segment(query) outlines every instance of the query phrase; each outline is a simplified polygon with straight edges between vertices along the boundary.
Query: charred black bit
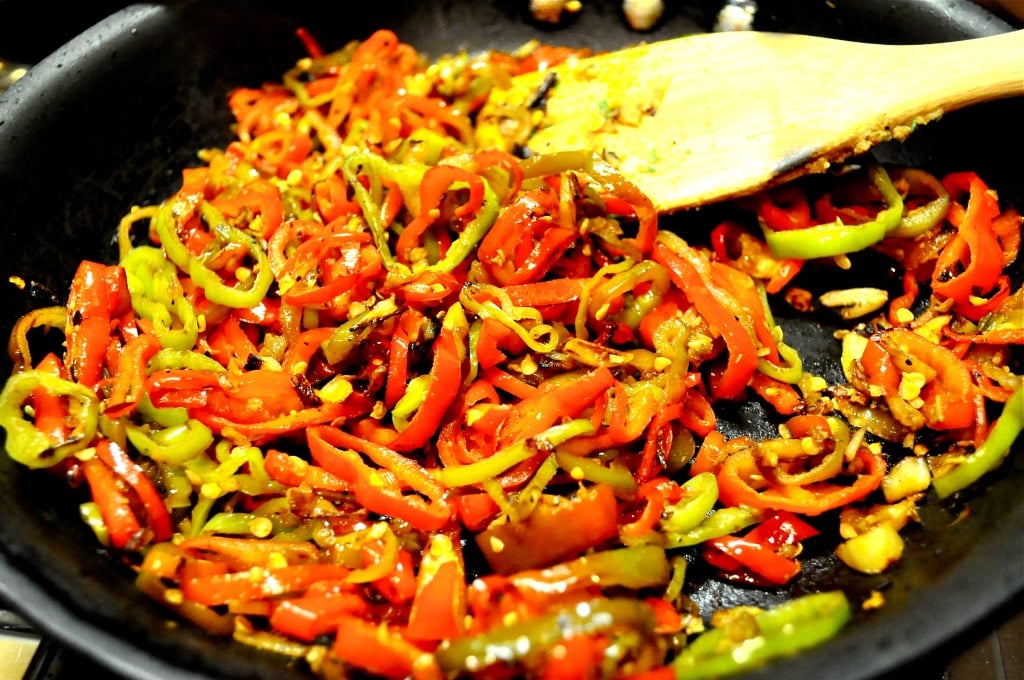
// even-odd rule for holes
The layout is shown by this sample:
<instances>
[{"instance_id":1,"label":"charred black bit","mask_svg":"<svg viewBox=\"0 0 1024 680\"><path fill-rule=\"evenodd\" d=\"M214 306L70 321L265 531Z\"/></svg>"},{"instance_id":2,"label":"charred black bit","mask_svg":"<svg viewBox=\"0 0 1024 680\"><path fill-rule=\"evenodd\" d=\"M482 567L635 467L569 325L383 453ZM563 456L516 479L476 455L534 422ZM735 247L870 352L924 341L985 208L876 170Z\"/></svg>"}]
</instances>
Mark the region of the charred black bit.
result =
<instances>
[{"instance_id":1,"label":"charred black bit","mask_svg":"<svg viewBox=\"0 0 1024 680\"><path fill-rule=\"evenodd\" d=\"M250 353L247 358L244 366L244 370L249 371L253 371L262 368L263 364L263 359L258 355Z\"/></svg>"},{"instance_id":2,"label":"charred black bit","mask_svg":"<svg viewBox=\"0 0 1024 680\"><path fill-rule=\"evenodd\" d=\"M542 110L546 108L548 98L558 79L557 73L552 71L547 74L527 105L528 109L533 110Z\"/></svg>"},{"instance_id":3,"label":"charred black bit","mask_svg":"<svg viewBox=\"0 0 1024 680\"><path fill-rule=\"evenodd\" d=\"M81 324L83 320L83 316L80 310L75 310L73 314L71 319L72 325L77 326Z\"/></svg>"},{"instance_id":4,"label":"charred black bit","mask_svg":"<svg viewBox=\"0 0 1024 680\"><path fill-rule=\"evenodd\" d=\"M303 404L308 407L315 407L321 405L321 400L316 394L311 384L305 375L301 374L293 374L292 379L292 384Z\"/></svg>"}]
</instances>

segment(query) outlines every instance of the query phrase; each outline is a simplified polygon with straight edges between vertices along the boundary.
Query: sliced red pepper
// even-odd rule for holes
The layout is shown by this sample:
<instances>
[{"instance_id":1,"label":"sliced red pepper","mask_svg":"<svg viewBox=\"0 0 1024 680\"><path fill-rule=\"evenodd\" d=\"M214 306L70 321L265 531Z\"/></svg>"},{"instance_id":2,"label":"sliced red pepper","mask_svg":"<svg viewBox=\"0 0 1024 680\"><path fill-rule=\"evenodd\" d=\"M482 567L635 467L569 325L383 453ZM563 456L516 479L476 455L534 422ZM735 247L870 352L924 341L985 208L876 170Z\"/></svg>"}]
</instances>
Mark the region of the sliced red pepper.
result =
<instances>
[{"instance_id":1,"label":"sliced red pepper","mask_svg":"<svg viewBox=\"0 0 1024 680\"><path fill-rule=\"evenodd\" d=\"M170 515L161 495L153 483L138 464L130 458L123 448L111 440L101 439L96 446L97 457L133 490L144 508L148 525L153 534L152 539L158 542L167 540L174 534Z\"/></svg>"},{"instance_id":2,"label":"sliced red pepper","mask_svg":"<svg viewBox=\"0 0 1024 680\"><path fill-rule=\"evenodd\" d=\"M768 545L742 537L732 536L724 536L706 541L705 557L710 549L720 551L740 564L772 583L779 585L787 583L800 572L800 565L797 561L780 555Z\"/></svg>"},{"instance_id":3,"label":"sliced red pepper","mask_svg":"<svg viewBox=\"0 0 1024 680\"><path fill-rule=\"evenodd\" d=\"M821 482L800 486L769 485L762 488L755 487L752 483L765 484L764 477L759 471L752 452L748 449L742 449L728 456L721 464L717 474L721 502L729 506L745 506L764 509L785 510L806 515L817 515L863 499L880 486L886 470L886 464L882 457L863 448L858 451L850 472L857 476L849 486L830 482Z\"/></svg>"},{"instance_id":4,"label":"sliced red pepper","mask_svg":"<svg viewBox=\"0 0 1024 680\"><path fill-rule=\"evenodd\" d=\"M132 309L124 269L115 265L106 265L86 260L80 264L72 281L68 302L69 322L67 332L67 366L72 378L85 386L95 388L103 376L106 353L110 338L110 328L111 320Z\"/></svg>"},{"instance_id":5,"label":"sliced red pepper","mask_svg":"<svg viewBox=\"0 0 1024 680\"><path fill-rule=\"evenodd\" d=\"M957 302L957 311L975 320L982 316L983 312L973 309L972 296L986 295L996 284L1002 274L1003 264L1003 254L993 228L993 221L999 214L998 203L987 187L975 173L954 173L944 178L943 183L951 194L960 194L966 189L969 193L966 209L961 211L958 205L950 211L949 219L959 228L957 234L940 252L931 281L933 293L942 298L951 298Z\"/></svg>"},{"instance_id":6,"label":"sliced red pepper","mask_svg":"<svg viewBox=\"0 0 1024 680\"><path fill-rule=\"evenodd\" d=\"M275 449L268 449L264 459L264 467L267 473L275 480L286 485L296 487L304 484L313 489L325 491L340 492L349 491L351 486L348 482L320 467L299 458Z\"/></svg>"},{"instance_id":7,"label":"sliced red pepper","mask_svg":"<svg viewBox=\"0 0 1024 680\"><path fill-rule=\"evenodd\" d=\"M712 386L713 395L722 398L733 398L742 393L757 367L757 354L753 339L743 326L716 298L709 288L711 284L707 264L690 247L680 254L661 242L656 242L652 254L653 258L668 269L674 282L681 287L705 320L722 335L729 351L728 362L724 370Z\"/></svg>"},{"instance_id":8,"label":"sliced red pepper","mask_svg":"<svg viewBox=\"0 0 1024 680\"><path fill-rule=\"evenodd\" d=\"M426 674L434 665L431 656L422 649L408 641L392 626L349 615L339 616L338 632L332 651L338 658L355 667L381 677L398 679L412 677L414 669ZM435 677L441 677L441 670L434 668Z\"/></svg>"},{"instance_id":9,"label":"sliced red pepper","mask_svg":"<svg viewBox=\"0 0 1024 680\"><path fill-rule=\"evenodd\" d=\"M446 535L431 537L431 544L425 549L418 577L415 597L412 603L406 635L412 640L437 641L459 637L466 632L467 601L465 575L460 549ZM452 547L438 548L438 544Z\"/></svg>"},{"instance_id":10,"label":"sliced red pepper","mask_svg":"<svg viewBox=\"0 0 1024 680\"><path fill-rule=\"evenodd\" d=\"M271 628L284 634L306 642L312 642L318 637L336 630L343 615L363 616L369 613L369 605L360 595L353 593L338 593L332 595L314 596L286 599L275 606L269 620Z\"/></svg>"},{"instance_id":11,"label":"sliced red pepper","mask_svg":"<svg viewBox=\"0 0 1024 680\"><path fill-rule=\"evenodd\" d=\"M273 568L264 568L260 571L249 570L225 574L212 574L205 576L198 576L180 583L181 592L187 600L210 606L221 605L236 601L246 601L268 599L291 593L301 592L318 581L344 579L350 572L349 568L328 564L305 564Z\"/></svg>"},{"instance_id":12,"label":"sliced red pepper","mask_svg":"<svg viewBox=\"0 0 1024 680\"><path fill-rule=\"evenodd\" d=\"M967 365L955 353L911 330L900 328L893 328L881 334L881 342L890 354L906 353L923 362L936 371L936 378L925 385L921 392L925 403L923 410L928 426L934 429L945 430L967 427L974 423L973 398L973 385Z\"/></svg>"},{"instance_id":13,"label":"sliced red pepper","mask_svg":"<svg viewBox=\"0 0 1024 680\"><path fill-rule=\"evenodd\" d=\"M132 509L129 497L119 486L118 478L110 468L97 457L82 460L81 464L94 501L98 506L112 546L119 549L124 548L132 541L137 539L142 534L142 526Z\"/></svg>"}]
</instances>

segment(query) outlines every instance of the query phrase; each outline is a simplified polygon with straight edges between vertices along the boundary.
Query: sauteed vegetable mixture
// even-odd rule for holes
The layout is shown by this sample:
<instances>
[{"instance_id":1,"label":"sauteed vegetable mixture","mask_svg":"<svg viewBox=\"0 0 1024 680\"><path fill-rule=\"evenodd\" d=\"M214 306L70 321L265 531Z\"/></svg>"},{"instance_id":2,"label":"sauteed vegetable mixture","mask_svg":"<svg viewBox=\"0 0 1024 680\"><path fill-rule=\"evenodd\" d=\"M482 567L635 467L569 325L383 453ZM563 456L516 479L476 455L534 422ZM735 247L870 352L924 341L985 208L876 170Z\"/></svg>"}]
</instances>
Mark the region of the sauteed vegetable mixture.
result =
<instances>
[{"instance_id":1,"label":"sauteed vegetable mixture","mask_svg":"<svg viewBox=\"0 0 1024 680\"><path fill-rule=\"evenodd\" d=\"M0 395L0 419L11 458L68 479L97 538L136 571L138 588L204 629L305 662L318 675L693 678L728 674L818 644L839 632L857 608L878 606L884 597L854 602L838 591L804 595L772 609L701 611L688 596L688 569L712 570L721 578L771 589L799 578L804 544L834 552L847 568L879 574L900 558L903 530L927 495L951 496L999 465L1024 422L1024 393L1014 348L1024 342L1024 291L1005 272L1020 250L1021 217L970 171L937 177L919 169L856 165L822 182L787 185L735 203L739 219L723 220L700 245L660 225L648 199L598 156L583 152L521 158L516 139L538 121L544 93L525 110L482 110L490 91L516 74L571 58L576 51L533 44L514 54L452 55L431 63L387 30L325 54L307 32L299 32L310 53L276 83L230 93L236 139L183 171L180 189L161 204L133 209L119 225L119 263L81 262L65 307L38 309L19 320L8 345L16 369ZM841 336L843 382L833 385L807 370L772 315L780 306L831 308L851 321ZM848 267L867 248L901 271L903 294L889 301L880 290L838 290L816 299L800 285L800 270ZM717 426L716 408L743 400L758 400L780 416L774 438L726 437ZM64 352L38 351L37 335L64 335Z\"/></svg>"}]
</instances>

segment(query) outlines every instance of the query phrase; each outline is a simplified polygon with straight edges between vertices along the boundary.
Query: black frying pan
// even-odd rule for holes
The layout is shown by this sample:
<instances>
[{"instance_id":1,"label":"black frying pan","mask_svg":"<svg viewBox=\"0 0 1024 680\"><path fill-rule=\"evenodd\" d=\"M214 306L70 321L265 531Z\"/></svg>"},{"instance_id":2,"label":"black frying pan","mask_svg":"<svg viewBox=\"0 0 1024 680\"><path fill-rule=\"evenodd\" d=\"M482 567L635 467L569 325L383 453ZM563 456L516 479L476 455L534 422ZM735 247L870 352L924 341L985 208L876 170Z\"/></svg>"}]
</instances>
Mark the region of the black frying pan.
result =
<instances>
[{"instance_id":1,"label":"black frying pan","mask_svg":"<svg viewBox=\"0 0 1024 680\"><path fill-rule=\"evenodd\" d=\"M134 5L105 20L42 61L24 80L0 98L0 334L5 338L16 318L32 307L61 302L79 258L114 259L114 226L131 205L156 202L178 187L180 167L196 163L195 150L228 142L227 90L276 78L303 52L293 30L304 25L329 49L385 26L434 57L461 47L515 48L529 38L608 50L632 42L709 29L722 0L673 2L655 32L641 36L628 30L615 2L585 0L585 12L555 28L530 21L526 0L403 0L360 3L201 1ZM306 678L302 670L230 641L210 638L192 627L173 622L161 608L134 589L131 572L101 550L77 516L77 502L62 479L18 468L0 455L0 593L43 630L125 676L164 679L205 677ZM922 658L968 627L1024 593L1024 460L1020 445L1001 470L970 491L941 505L933 497L924 509L921 526L906 530L907 555L882 577L854 576L827 554L810 558L792 591L841 586L858 601L874 588L884 591L888 604L881 611L859 615L852 626L826 647L751 674L749 678L872 678ZM930 42L972 37L1008 30L1008 25L964 0L761 0L756 27L881 42ZM1019 164L1024 101L1018 98L959 112L917 131L904 146L888 145L874 152L884 160L922 165L938 173L961 169L976 169L1008 202L1024 209L1024 172ZM809 354L808 368L821 373L837 359L828 319L784 319L788 340ZM709 608L749 599L770 605L779 596L708 581L698 586L694 598ZM753 405L729 413L724 425L732 431L763 432L762 415ZM878 64L878 88L886 88L886 64ZM23 291L6 282L14 274L29 283ZM3 356L0 374L11 367ZM878 269L875 282L887 279Z\"/></svg>"}]
</instances>

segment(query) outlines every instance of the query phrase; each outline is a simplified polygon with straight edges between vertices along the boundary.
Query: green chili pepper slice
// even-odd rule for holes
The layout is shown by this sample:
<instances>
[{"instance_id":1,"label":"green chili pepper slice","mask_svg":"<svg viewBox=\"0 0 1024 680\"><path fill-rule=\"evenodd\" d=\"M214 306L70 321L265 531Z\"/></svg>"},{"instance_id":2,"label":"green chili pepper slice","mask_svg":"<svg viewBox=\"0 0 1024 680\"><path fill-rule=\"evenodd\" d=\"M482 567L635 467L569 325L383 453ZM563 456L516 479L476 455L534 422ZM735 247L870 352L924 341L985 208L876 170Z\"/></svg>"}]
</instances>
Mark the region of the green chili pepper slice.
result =
<instances>
[{"instance_id":1,"label":"green chili pepper slice","mask_svg":"<svg viewBox=\"0 0 1024 680\"><path fill-rule=\"evenodd\" d=\"M69 455L85 448L91 443L97 431L99 418L99 399L92 389L41 371L29 370L11 376L0 393L0 425L7 433L6 451L12 459L30 468L45 468L57 464ZM52 394L70 397L69 413L75 422L74 429L63 442L56 441L35 427L26 417L23 404L38 387Z\"/></svg>"},{"instance_id":2,"label":"green chili pepper slice","mask_svg":"<svg viewBox=\"0 0 1024 680\"><path fill-rule=\"evenodd\" d=\"M849 602L841 591L829 591L796 598L754 616L757 633L737 639L735 627L727 625L705 632L687 646L673 662L672 666L677 680L694 680L718 677L750 670L771 660L791 655L823 643L838 634L850 619L852 614Z\"/></svg>"},{"instance_id":3,"label":"green chili pepper slice","mask_svg":"<svg viewBox=\"0 0 1024 680\"><path fill-rule=\"evenodd\" d=\"M939 498L945 498L961 490L998 466L1008 453L1011 446L1024 428L1024 387L1019 387L1005 403L1001 414L983 443L961 463L947 473L933 480L933 485Z\"/></svg>"},{"instance_id":4,"label":"green chili pepper slice","mask_svg":"<svg viewBox=\"0 0 1024 680\"><path fill-rule=\"evenodd\" d=\"M869 176L889 205L886 209L878 213L874 220L862 224L848 225L838 221L804 228L779 231L770 228L762 221L761 226L767 243L774 257L785 259L815 259L845 254L865 249L879 242L900 225L903 214L903 200L884 169L879 164L868 167Z\"/></svg>"}]
</instances>

